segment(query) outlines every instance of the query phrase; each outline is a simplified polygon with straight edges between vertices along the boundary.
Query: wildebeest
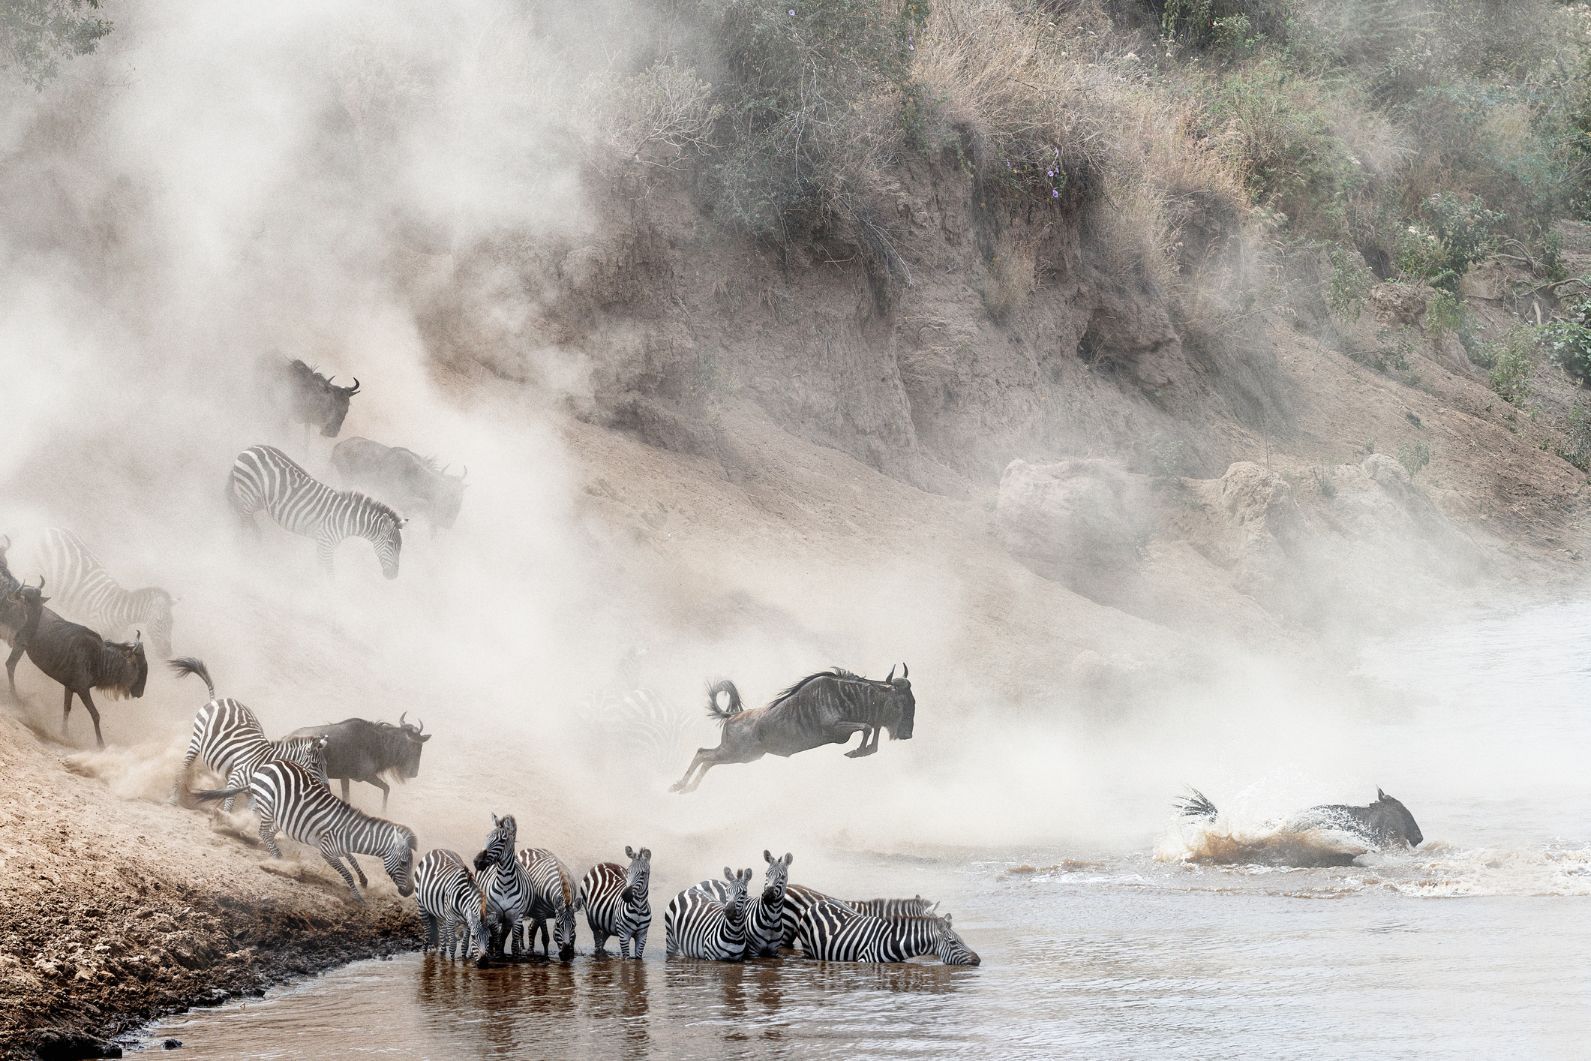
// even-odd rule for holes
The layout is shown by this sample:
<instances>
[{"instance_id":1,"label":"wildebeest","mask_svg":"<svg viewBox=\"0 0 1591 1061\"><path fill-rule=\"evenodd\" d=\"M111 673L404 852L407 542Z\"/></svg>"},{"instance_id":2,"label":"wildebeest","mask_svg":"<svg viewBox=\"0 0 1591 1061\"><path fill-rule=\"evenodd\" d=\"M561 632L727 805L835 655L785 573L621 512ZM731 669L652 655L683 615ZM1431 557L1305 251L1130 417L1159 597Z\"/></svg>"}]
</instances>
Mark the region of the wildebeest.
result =
<instances>
[{"instance_id":1,"label":"wildebeest","mask_svg":"<svg viewBox=\"0 0 1591 1061\"><path fill-rule=\"evenodd\" d=\"M294 359L285 363L280 371L283 402L288 422L305 425L306 433L309 427L319 427L322 436L330 438L339 435L353 396L359 392L360 386L357 376L351 386L341 387L302 360Z\"/></svg>"},{"instance_id":2,"label":"wildebeest","mask_svg":"<svg viewBox=\"0 0 1591 1061\"><path fill-rule=\"evenodd\" d=\"M14 576L9 568L6 554L10 544L9 538L0 536L0 640L5 640L12 650L9 666L12 670L26 647L26 640L35 630L46 602L51 599L42 595L45 580L41 575L39 587L29 587Z\"/></svg>"},{"instance_id":3,"label":"wildebeest","mask_svg":"<svg viewBox=\"0 0 1591 1061\"><path fill-rule=\"evenodd\" d=\"M64 689L62 732L64 737L74 695L82 700L93 721L98 747L104 747L98 711L90 692L96 689L108 694L111 699L142 698L148 673L148 666L140 634L130 643L112 643L86 627L64 620L48 608L44 608L33 633L26 639L26 656L48 677L60 683ZM8 680L12 697L16 697L14 674L18 654L14 650L7 662Z\"/></svg>"},{"instance_id":4,"label":"wildebeest","mask_svg":"<svg viewBox=\"0 0 1591 1061\"><path fill-rule=\"evenodd\" d=\"M439 468L435 461L402 447L390 447L366 438L356 436L339 442L333 450L331 459L345 485L365 492L407 513L424 512L433 530L453 528L460 511L468 468L458 475L449 474L446 467Z\"/></svg>"},{"instance_id":5,"label":"wildebeest","mask_svg":"<svg viewBox=\"0 0 1591 1061\"><path fill-rule=\"evenodd\" d=\"M1400 800L1387 795L1378 788L1376 801L1366 806L1355 806L1335 804L1310 807L1285 823L1289 829L1333 829L1350 833L1376 848L1418 847L1423 841L1423 836L1413 816ZM1197 789L1190 789L1191 795L1179 798L1174 806L1185 816L1214 821L1219 813L1212 802Z\"/></svg>"},{"instance_id":6,"label":"wildebeest","mask_svg":"<svg viewBox=\"0 0 1591 1061\"><path fill-rule=\"evenodd\" d=\"M875 754L880 730L889 730L892 739L912 739L916 705L909 680L909 668L902 666L902 676L896 679L893 667L884 681L870 680L838 668L806 677L783 692L765 707L743 711L738 691L731 681L720 681L709 689L708 714L721 723L722 735L719 747L699 749L684 776L670 790L678 792L692 792L710 767L721 764L753 762L767 753L785 757L827 744L843 744L854 734L862 734L859 745L845 755L854 758ZM718 698L720 694L728 696L727 706L720 708Z\"/></svg>"},{"instance_id":7,"label":"wildebeest","mask_svg":"<svg viewBox=\"0 0 1591 1061\"><path fill-rule=\"evenodd\" d=\"M327 778L340 780L342 799L348 799L350 781L358 781L375 786L382 792L385 813L390 788L382 777L404 781L416 777L424 744L433 735L423 733L423 722L407 724L405 711L397 724L350 718L339 723L299 728L288 736L295 737L326 736Z\"/></svg>"}]
</instances>

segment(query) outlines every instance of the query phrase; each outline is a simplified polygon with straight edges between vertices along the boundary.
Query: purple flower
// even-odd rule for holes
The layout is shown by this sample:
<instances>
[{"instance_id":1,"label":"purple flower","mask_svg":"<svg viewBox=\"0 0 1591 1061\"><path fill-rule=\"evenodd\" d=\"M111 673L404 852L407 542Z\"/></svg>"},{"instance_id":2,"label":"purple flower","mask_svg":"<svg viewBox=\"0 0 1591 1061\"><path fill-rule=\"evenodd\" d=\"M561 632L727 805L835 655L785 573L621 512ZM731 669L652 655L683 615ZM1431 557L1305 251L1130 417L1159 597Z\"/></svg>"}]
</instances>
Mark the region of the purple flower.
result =
<instances>
[{"instance_id":1,"label":"purple flower","mask_svg":"<svg viewBox=\"0 0 1591 1061\"><path fill-rule=\"evenodd\" d=\"M788 9L788 15L791 17L795 17L797 13L795 8L791 7L793 8Z\"/></svg>"},{"instance_id":2,"label":"purple flower","mask_svg":"<svg viewBox=\"0 0 1591 1061\"><path fill-rule=\"evenodd\" d=\"M1053 179L1056 176L1054 168L1051 168L1046 171L1046 177Z\"/></svg>"},{"instance_id":3,"label":"purple flower","mask_svg":"<svg viewBox=\"0 0 1591 1061\"><path fill-rule=\"evenodd\" d=\"M1052 189L1051 194L1052 199L1058 199L1060 194L1058 189Z\"/></svg>"}]
</instances>

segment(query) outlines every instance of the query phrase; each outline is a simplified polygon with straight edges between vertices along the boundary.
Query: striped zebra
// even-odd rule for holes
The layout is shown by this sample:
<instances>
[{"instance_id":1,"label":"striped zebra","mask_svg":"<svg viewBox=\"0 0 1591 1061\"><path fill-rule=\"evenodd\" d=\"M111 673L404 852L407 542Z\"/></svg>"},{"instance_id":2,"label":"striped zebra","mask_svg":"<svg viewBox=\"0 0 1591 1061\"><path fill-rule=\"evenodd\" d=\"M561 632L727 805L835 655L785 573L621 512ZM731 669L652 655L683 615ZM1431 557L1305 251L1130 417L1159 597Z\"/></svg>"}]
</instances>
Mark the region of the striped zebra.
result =
<instances>
[{"instance_id":1,"label":"striped zebra","mask_svg":"<svg viewBox=\"0 0 1591 1061\"><path fill-rule=\"evenodd\" d=\"M777 859L765 848L764 855L767 866L764 889L758 898L748 902L746 957L777 956L783 941L786 893L788 889L788 867L793 861L793 854L788 853ZM721 901L727 900L730 886L727 881L713 879L701 882L694 887L710 892Z\"/></svg>"},{"instance_id":2,"label":"striped zebra","mask_svg":"<svg viewBox=\"0 0 1591 1061\"><path fill-rule=\"evenodd\" d=\"M413 858L418 843L412 829L365 814L334 796L322 781L297 763L271 759L254 771L248 790L260 819L260 839L276 858L282 857L275 838L278 829L303 844L315 847L344 880L355 900L365 902L342 859L348 860L362 887L369 883L353 855L362 854L381 857L386 872L402 897L413 893ZM217 799L243 791L235 788L195 793L200 800Z\"/></svg>"},{"instance_id":3,"label":"striped zebra","mask_svg":"<svg viewBox=\"0 0 1591 1061\"><path fill-rule=\"evenodd\" d=\"M792 948L797 944L799 926L808 909L819 901L844 902L831 896L804 885L788 884L782 909L782 932L781 945L786 948Z\"/></svg>"},{"instance_id":4,"label":"striped zebra","mask_svg":"<svg viewBox=\"0 0 1591 1061\"><path fill-rule=\"evenodd\" d=\"M599 863L590 870L581 881L576 905L584 907L594 942L594 954L605 955L606 939L616 934L621 957L628 959L633 940L636 960L642 959L651 919L649 888L651 851L644 846L637 852L627 844L625 854L630 861L627 868L612 862Z\"/></svg>"},{"instance_id":5,"label":"striped zebra","mask_svg":"<svg viewBox=\"0 0 1591 1061\"><path fill-rule=\"evenodd\" d=\"M902 962L921 955L936 955L945 965L979 965L980 959L955 932L950 914L910 916L888 919L861 914L847 904L821 899L808 908L801 921L798 934L803 952L810 958L828 961L880 963Z\"/></svg>"},{"instance_id":6,"label":"striped zebra","mask_svg":"<svg viewBox=\"0 0 1591 1061\"><path fill-rule=\"evenodd\" d=\"M739 961L745 957L747 946L747 886L752 877L750 868L735 871L726 866L724 876L730 885L727 899L719 900L711 892L696 886L679 893L670 901L665 913L666 956L681 956L708 960Z\"/></svg>"},{"instance_id":7,"label":"striped zebra","mask_svg":"<svg viewBox=\"0 0 1591 1061\"><path fill-rule=\"evenodd\" d=\"M459 958L468 959L473 949L482 955L487 952L489 941L482 915L482 895L473 875L456 852L444 849L434 849L421 859L414 869L414 889L425 934L422 952L434 947L451 961L457 942Z\"/></svg>"},{"instance_id":8,"label":"striped zebra","mask_svg":"<svg viewBox=\"0 0 1591 1061\"><path fill-rule=\"evenodd\" d=\"M196 675L204 681L210 698L195 715L191 737L173 791L173 802L181 803L195 759L199 759L209 768L225 777L224 788L247 792L254 771L267 760L278 759L294 762L310 771L323 785L327 783L326 741L325 737L291 737L275 741L268 740L256 716L246 705L230 698L217 698L211 675L200 659L185 657L169 661L178 676ZM228 795L221 806L224 813L232 811L233 797Z\"/></svg>"},{"instance_id":9,"label":"striped zebra","mask_svg":"<svg viewBox=\"0 0 1591 1061\"><path fill-rule=\"evenodd\" d=\"M37 546L37 563L51 585L54 609L64 617L90 627L111 640L123 640L135 629L147 630L154 653L163 658L171 655L174 598L165 590L155 587L127 591L108 574L104 566L74 532L54 527L44 532Z\"/></svg>"},{"instance_id":10,"label":"striped zebra","mask_svg":"<svg viewBox=\"0 0 1591 1061\"><path fill-rule=\"evenodd\" d=\"M514 942L525 910L531 901L532 889L524 867L515 856L517 824L512 815L498 816L493 813L493 830L488 836L483 850L475 856L474 865L484 897L486 925L489 937L488 957L501 957L505 947Z\"/></svg>"},{"instance_id":11,"label":"striped zebra","mask_svg":"<svg viewBox=\"0 0 1591 1061\"><path fill-rule=\"evenodd\" d=\"M649 768L660 775L690 746L696 716L665 700L648 687L636 687L593 694L585 703L586 724L592 737L587 749L593 764L617 762L624 764L626 773Z\"/></svg>"},{"instance_id":12,"label":"striped zebra","mask_svg":"<svg viewBox=\"0 0 1591 1061\"><path fill-rule=\"evenodd\" d=\"M782 915L782 947L793 948L798 942L798 927L807 910L816 902L827 901L840 904L860 913L887 919L902 916L917 916L928 913L938 905L918 896L908 899L841 900L804 885L792 884L787 886Z\"/></svg>"},{"instance_id":13,"label":"striped zebra","mask_svg":"<svg viewBox=\"0 0 1591 1061\"><path fill-rule=\"evenodd\" d=\"M847 900L844 904L865 915L887 919L902 917L914 917L928 915L939 905L918 895L910 899L898 898L885 898L862 900Z\"/></svg>"},{"instance_id":14,"label":"striped zebra","mask_svg":"<svg viewBox=\"0 0 1591 1061\"><path fill-rule=\"evenodd\" d=\"M256 445L237 456L227 486L227 498L245 527L258 532L256 514L262 509L287 531L317 540L317 554L323 567L330 573L336 547L348 537L363 537L371 542L386 578L398 577L402 527L408 522L386 505L356 491L339 491L319 482L282 451L272 446Z\"/></svg>"},{"instance_id":15,"label":"striped zebra","mask_svg":"<svg viewBox=\"0 0 1591 1061\"><path fill-rule=\"evenodd\" d=\"M544 955L550 958L550 943L556 941L559 945L559 960L567 962L575 955L576 912L580 909L579 895L574 877L567 865L546 849L529 848L520 852L518 859L529 881L531 892L523 913L525 951L533 957L535 939L538 932L542 935ZM552 939L548 938L547 919L554 921Z\"/></svg>"}]
</instances>

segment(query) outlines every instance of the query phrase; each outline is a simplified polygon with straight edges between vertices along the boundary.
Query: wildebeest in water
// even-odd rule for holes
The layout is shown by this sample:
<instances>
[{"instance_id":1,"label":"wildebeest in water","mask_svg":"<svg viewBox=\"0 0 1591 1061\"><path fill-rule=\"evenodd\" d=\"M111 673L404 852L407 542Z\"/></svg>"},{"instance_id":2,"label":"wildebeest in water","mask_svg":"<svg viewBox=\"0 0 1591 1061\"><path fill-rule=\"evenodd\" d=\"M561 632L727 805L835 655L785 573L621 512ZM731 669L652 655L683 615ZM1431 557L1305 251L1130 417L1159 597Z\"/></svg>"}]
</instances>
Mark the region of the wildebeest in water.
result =
<instances>
[{"instance_id":1,"label":"wildebeest in water","mask_svg":"<svg viewBox=\"0 0 1591 1061\"><path fill-rule=\"evenodd\" d=\"M396 725L353 718L334 724L304 727L292 732L289 737L326 736L326 768L328 778L340 780L342 799L348 801L350 780L369 784L381 789L383 813L387 806L389 787L382 777L403 781L416 778L423 747L432 735L423 733L423 721L413 724L406 723L406 711Z\"/></svg>"},{"instance_id":2,"label":"wildebeest in water","mask_svg":"<svg viewBox=\"0 0 1591 1061\"><path fill-rule=\"evenodd\" d=\"M403 447L391 447L356 435L337 444L331 458L345 485L361 490L412 516L416 511L424 512L434 531L453 528L460 511L468 469L457 475L450 474L445 466L439 468L435 461Z\"/></svg>"},{"instance_id":3,"label":"wildebeest in water","mask_svg":"<svg viewBox=\"0 0 1591 1061\"><path fill-rule=\"evenodd\" d=\"M304 425L306 431L312 427L318 428L323 437L332 438L338 435L349 410L351 399L361 388L356 376L351 386L338 386L333 382L335 377L327 377L301 360L293 359L285 363L280 370L283 404L288 422Z\"/></svg>"},{"instance_id":4,"label":"wildebeest in water","mask_svg":"<svg viewBox=\"0 0 1591 1061\"><path fill-rule=\"evenodd\" d=\"M1419 847L1424 838L1413 816L1401 801L1386 794L1378 788L1376 801L1366 806L1331 804L1309 808L1285 822L1285 828L1295 831L1314 829L1337 830L1348 833L1378 849ZM1180 798L1174 806L1185 816L1214 821L1218 814L1217 807L1197 789L1192 789L1190 796Z\"/></svg>"},{"instance_id":5,"label":"wildebeest in water","mask_svg":"<svg viewBox=\"0 0 1591 1061\"><path fill-rule=\"evenodd\" d=\"M844 744L853 734L863 734L857 747L845 754L853 759L876 753L880 731L889 730L892 739L912 739L915 710L908 669L903 663L901 676L896 679L893 667L884 681L870 680L838 668L808 676L781 693L765 707L743 711L739 692L731 681L722 681L709 688L708 715L720 721L722 734L719 747L699 749L684 776L670 790L678 792L693 792L709 768L720 764L753 762L767 753L785 757L827 744ZM720 708L718 696L727 696L727 704Z\"/></svg>"}]
</instances>

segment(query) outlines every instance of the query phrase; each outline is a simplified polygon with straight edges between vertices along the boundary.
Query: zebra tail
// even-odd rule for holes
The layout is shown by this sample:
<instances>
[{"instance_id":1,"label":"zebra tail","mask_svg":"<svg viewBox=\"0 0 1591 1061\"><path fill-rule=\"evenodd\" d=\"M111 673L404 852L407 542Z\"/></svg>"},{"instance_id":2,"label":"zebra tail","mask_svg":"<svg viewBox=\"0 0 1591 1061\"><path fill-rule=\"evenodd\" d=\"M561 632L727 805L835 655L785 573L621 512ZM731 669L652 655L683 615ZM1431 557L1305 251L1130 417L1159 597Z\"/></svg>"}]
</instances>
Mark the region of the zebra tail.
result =
<instances>
[{"instance_id":1,"label":"zebra tail","mask_svg":"<svg viewBox=\"0 0 1591 1061\"><path fill-rule=\"evenodd\" d=\"M1213 820L1218 816L1217 807L1200 791L1190 786L1190 796L1178 797L1173 805L1183 816Z\"/></svg>"},{"instance_id":2,"label":"zebra tail","mask_svg":"<svg viewBox=\"0 0 1591 1061\"><path fill-rule=\"evenodd\" d=\"M194 798L202 802L215 801L243 794L249 791L248 785L243 785L235 788L214 790L201 790L190 793Z\"/></svg>"},{"instance_id":3,"label":"zebra tail","mask_svg":"<svg viewBox=\"0 0 1591 1061\"><path fill-rule=\"evenodd\" d=\"M180 677L191 675L197 675L204 681L211 699L215 699L215 689L210 675L204 663L200 659L192 657L180 657L169 661L170 668Z\"/></svg>"},{"instance_id":4,"label":"zebra tail","mask_svg":"<svg viewBox=\"0 0 1591 1061\"><path fill-rule=\"evenodd\" d=\"M740 695L734 683L727 679L716 682L709 687L708 715L722 723L739 714L743 709ZM722 692L728 695L727 707L719 708L718 697Z\"/></svg>"}]
</instances>

